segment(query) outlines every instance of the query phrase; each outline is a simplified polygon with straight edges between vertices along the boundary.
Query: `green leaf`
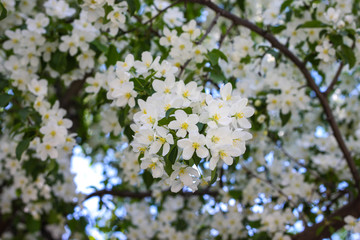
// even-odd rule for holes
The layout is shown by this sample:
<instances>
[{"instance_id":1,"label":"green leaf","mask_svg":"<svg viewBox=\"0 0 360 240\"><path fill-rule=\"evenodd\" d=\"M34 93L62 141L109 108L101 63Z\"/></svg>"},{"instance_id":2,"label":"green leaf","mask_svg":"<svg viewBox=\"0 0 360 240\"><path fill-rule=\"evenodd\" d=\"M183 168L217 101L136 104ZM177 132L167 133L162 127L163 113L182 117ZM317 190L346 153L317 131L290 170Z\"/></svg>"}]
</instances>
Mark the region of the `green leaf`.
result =
<instances>
[{"instance_id":1,"label":"green leaf","mask_svg":"<svg viewBox=\"0 0 360 240\"><path fill-rule=\"evenodd\" d=\"M13 97L13 95L8 94L4 93L2 94L0 94L0 107L6 107L9 103L10 101Z\"/></svg>"},{"instance_id":2,"label":"green leaf","mask_svg":"<svg viewBox=\"0 0 360 240\"><path fill-rule=\"evenodd\" d=\"M178 154L178 146L177 148L176 144L174 144L172 149L168 155L168 158L172 164L174 164L177 158Z\"/></svg>"},{"instance_id":3,"label":"green leaf","mask_svg":"<svg viewBox=\"0 0 360 240\"><path fill-rule=\"evenodd\" d=\"M25 107L27 108L23 108L18 111L18 113L22 121L25 121L26 119L29 115L31 111L31 108L29 107Z\"/></svg>"},{"instance_id":4,"label":"green leaf","mask_svg":"<svg viewBox=\"0 0 360 240\"><path fill-rule=\"evenodd\" d=\"M51 68L55 70L60 73L64 73L66 71L67 67L67 53L62 52L58 51L57 50L54 54L53 52L51 59L49 63Z\"/></svg>"},{"instance_id":5,"label":"green leaf","mask_svg":"<svg viewBox=\"0 0 360 240\"><path fill-rule=\"evenodd\" d=\"M113 9L113 7L107 4L104 5L104 10L105 12L103 20L103 24L107 24L109 21L110 23L110 21L107 16L108 16L108 15Z\"/></svg>"},{"instance_id":6,"label":"green leaf","mask_svg":"<svg viewBox=\"0 0 360 240\"><path fill-rule=\"evenodd\" d=\"M229 193L229 195L233 198L237 200L241 199L242 195L242 190L230 190Z\"/></svg>"},{"instance_id":7,"label":"green leaf","mask_svg":"<svg viewBox=\"0 0 360 240\"><path fill-rule=\"evenodd\" d=\"M163 118L162 119L158 121L158 126L162 126L167 125L172 121L176 119L177 118L173 117L165 118L167 117Z\"/></svg>"},{"instance_id":8,"label":"green leaf","mask_svg":"<svg viewBox=\"0 0 360 240\"><path fill-rule=\"evenodd\" d=\"M241 10L242 11L244 12L245 10L245 6L246 0L236 0L236 2L238 6Z\"/></svg>"},{"instance_id":9,"label":"green leaf","mask_svg":"<svg viewBox=\"0 0 360 240\"><path fill-rule=\"evenodd\" d=\"M151 173L149 172L151 171L145 170L143 174L142 175L144 182L148 190L150 188L154 180L154 178L153 178Z\"/></svg>"},{"instance_id":10,"label":"green leaf","mask_svg":"<svg viewBox=\"0 0 360 240\"><path fill-rule=\"evenodd\" d=\"M199 122L195 125L197 125L199 133L202 134L205 129L205 127L204 129L205 124Z\"/></svg>"},{"instance_id":11,"label":"green leaf","mask_svg":"<svg viewBox=\"0 0 360 240\"><path fill-rule=\"evenodd\" d=\"M343 44L343 37L341 35L337 34L329 34L328 36L330 40L330 41L334 46L335 49L338 46Z\"/></svg>"},{"instance_id":12,"label":"green leaf","mask_svg":"<svg viewBox=\"0 0 360 240\"><path fill-rule=\"evenodd\" d=\"M22 139L24 140L20 141L16 148L16 157L19 161L20 160L23 152L28 149L30 143L30 139Z\"/></svg>"},{"instance_id":13,"label":"green leaf","mask_svg":"<svg viewBox=\"0 0 360 240\"><path fill-rule=\"evenodd\" d=\"M223 73L219 66L220 65L217 65L213 68L212 68L210 72L211 72L211 79L216 83L218 83L226 81L226 78Z\"/></svg>"},{"instance_id":14,"label":"green leaf","mask_svg":"<svg viewBox=\"0 0 360 240\"><path fill-rule=\"evenodd\" d=\"M256 240L270 240L271 238L270 239L266 232L261 232L259 233L254 234L253 238L251 239Z\"/></svg>"},{"instance_id":15,"label":"green leaf","mask_svg":"<svg viewBox=\"0 0 360 240\"><path fill-rule=\"evenodd\" d=\"M57 212L53 209L52 209L49 214L48 217L48 223L52 224L53 223L58 223L59 219L58 216L59 216Z\"/></svg>"},{"instance_id":16,"label":"green leaf","mask_svg":"<svg viewBox=\"0 0 360 240\"><path fill-rule=\"evenodd\" d=\"M41 226L41 224L39 220L35 220L34 218L30 217L28 217L27 222L27 230L32 233L35 232L39 231Z\"/></svg>"},{"instance_id":17,"label":"green leaf","mask_svg":"<svg viewBox=\"0 0 360 240\"><path fill-rule=\"evenodd\" d=\"M248 221L249 226L253 228L259 228L261 225L261 221L259 220L255 220L257 221Z\"/></svg>"},{"instance_id":18,"label":"green leaf","mask_svg":"<svg viewBox=\"0 0 360 240\"><path fill-rule=\"evenodd\" d=\"M164 160L165 160L165 164L164 169L169 176L170 176L173 171L172 166L173 165L169 158L170 157L165 157Z\"/></svg>"},{"instance_id":19,"label":"green leaf","mask_svg":"<svg viewBox=\"0 0 360 240\"><path fill-rule=\"evenodd\" d=\"M140 4L139 0L126 0L128 4L128 8L131 15L132 13L132 16L135 12L139 10L141 5Z\"/></svg>"},{"instance_id":20,"label":"green leaf","mask_svg":"<svg viewBox=\"0 0 360 240\"><path fill-rule=\"evenodd\" d=\"M95 49L99 51L104 53L108 51L107 45L106 47L104 44L103 45L99 39L97 39L92 42L90 44L95 47Z\"/></svg>"},{"instance_id":21,"label":"green leaf","mask_svg":"<svg viewBox=\"0 0 360 240\"><path fill-rule=\"evenodd\" d=\"M130 109L131 108L127 105L125 108L121 109L118 113L118 117L120 126L123 126L121 127L125 126L125 123L128 116L128 113Z\"/></svg>"},{"instance_id":22,"label":"green leaf","mask_svg":"<svg viewBox=\"0 0 360 240\"><path fill-rule=\"evenodd\" d=\"M275 34L277 34L281 32L286 29L286 26L284 25L280 25L278 26L270 27L271 32Z\"/></svg>"},{"instance_id":23,"label":"green leaf","mask_svg":"<svg viewBox=\"0 0 360 240\"><path fill-rule=\"evenodd\" d=\"M221 58L227 62L228 61L226 55L224 53L217 49L214 49L208 53L207 56L213 66L217 65L218 63L218 59Z\"/></svg>"},{"instance_id":24,"label":"green leaf","mask_svg":"<svg viewBox=\"0 0 360 240\"><path fill-rule=\"evenodd\" d=\"M0 21L6 18L7 16L7 10L1 2L0 3Z\"/></svg>"},{"instance_id":25,"label":"green leaf","mask_svg":"<svg viewBox=\"0 0 360 240\"><path fill-rule=\"evenodd\" d=\"M109 67L111 65L115 65L118 60L120 60L120 57L116 47L114 45L110 45L110 48L109 46L108 52L106 56L107 57L106 66Z\"/></svg>"},{"instance_id":26,"label":"green leaf","mask_svg":"<svg viewBox=\"0 0 360 240\"><path fill-rule=\"evenodd\" d=\"M217 172L217 168L213 169L215 170L212 170L211 175L210 185L211 185L216 182L218 176Z\"/></svg>"},{"instance_id":27,"label":"green leaf","mask_svg":"<svg viewBox=\"0 0 360 240\"><path fill-rule=\"evenodd\" d=\"M288 112L290 113L284 114L283 115L282 111L280 111L280 115L282 126L285 126L290 119L291 117L291 111Z\"/></svg>"},{"instance_id":28,"label":"green leaf","mask_svg":"<svg viewBox=\"0 0 360 240\"><path fill-rule=\"evenodd\" d=\"M323 23L317 20L312 20L314 21L308 21L302 24L300 24L297 28L297 29L304 28L320 28L329 27L329 25Z\"/></svg>"},{"instance_id":29,"label":"green leaf","mask_svg":"<svg viewBox=\"0 0 360 240\"><path fill-rule=\"evenodd\" d=\"M142 161L141 159L144 157L144 153L142 152L141 152L138 157L138 162L140 166Z\"/></svg>"},{"instance_id":30,"label":"green leaf","mask_svg":"<svg viewBox=\"0 0 360 240\"><path fill-rule=\"evenodd\" d=\"M201 160L202 159L195 154L197 153L194 153L191 159L193 160L195 165L198 166Z\"/></svg>"},{"instance_id":31,"label":"green leaf","mask_svg":"<svg viewBox=\"0 0 360 240\"><path fill-rule=\"evenodd\" d=\"M319 227L316 231L316 236L319 236L321 234L325 227L325 225L323 225Z\"/></svg>"},{"instance_id":32,"label":"green leaf","mask_svg":"<svg viewBox=\"0 0 360 240\"><path fill-rule=\"evenodd\" d=\"M128 138L129 142L132 142L133 138L133 135L134 133L130 127L131 126L126 126L124 129L124 133L127 138Z\"/></svg>"},{"instance_id":33,"label":"green leaf","mask_svg":"<svg viewBox=\"0 0 360 240\"><path fill-rule=\"evenodd\" d=\"M290 6L293 1L294 0L287 0L283 2L280 8L280 13L284 11L286 8Z\"/></svg>"},{"instance_id":34,"label":"green leaf","mask_svg":"<svg viewBox=\"0 0 360 240\"><path fill-rule=\"evenodd\" d=\"M182 109L185 113L190 114L192 114L192 108L190 107L186 107L188 108Z\"/></svg>"},{"instance_id":35,"label":"green leaf","mask_svg":"<svg viewBox=\"0 0 360 240\"><path fill-rule=\"evenodd\" d=\"M145 81L145 79L141 78L132 78L132 80L134 83L134 90L138 92L141 92L145 90L145 85L144 87Z\"/></svg>"},{"instance_id":36,"label":"green leaf","mask_svg":"<svg viewBox=\"0 0 360 240\"><path fill-rule=\"evenodd\" d=\"M166 117L167 119L170 115L174 114L174 112L178 109L174 108L171 108L167 110L166 113Z\"/></svg>"},{"instance_id":37,"label":"green leaf","mask_svg":"<svg viewBox=\"0 0 360 240\"><path fill-rule=\"evenodd\" d=\"M349 68L351 69L355 64L356 62L356 58L353 49L349 47L346 45L342 45L341 48L341 53L339 53L341 57L344 61L344 62L349 64Z\"/></svg>"}]
</instances>

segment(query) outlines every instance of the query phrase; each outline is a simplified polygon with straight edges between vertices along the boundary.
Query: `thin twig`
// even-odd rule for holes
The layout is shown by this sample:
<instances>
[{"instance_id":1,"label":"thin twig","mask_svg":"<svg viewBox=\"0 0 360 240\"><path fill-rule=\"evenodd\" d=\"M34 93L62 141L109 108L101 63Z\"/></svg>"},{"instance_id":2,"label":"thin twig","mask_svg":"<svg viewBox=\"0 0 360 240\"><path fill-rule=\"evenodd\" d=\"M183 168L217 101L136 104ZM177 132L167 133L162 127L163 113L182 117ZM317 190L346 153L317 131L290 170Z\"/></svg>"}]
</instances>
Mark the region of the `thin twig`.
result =
<instances>
[{"instance_id":1,"label":"thin twig","mask_svg":"<svg viewBox=\"0 0 360 240\"><path fill-rule=\"evenodd\" d=\"M333 79L328 87L325 92L322 93L326 96L328 96L328 95L333 89L338 80L339 77L344 66L344 64L345 63L341 62L337 71Z\"/></svg>"},{"instance_id":2,"label":"thin twig","mask_svg":"<svg viewBox=\"0 0 360 240\"><path fill-rule=\"evenodd\" d=\"M324 94L326 98L327 97L329 93L333 90L334 87L337 82L340 75L344 66L344 63L341 61L338 69L333 79L328 87L325 92L322 93ZM356 43L354 40L351 47L352 51L355 47Z\"/></svg>"},{"instance_id":3,"label":"thin twig","mask_svg":"<svg viewBox=\"0 0 360 240\"><path fill-rule=\"evenodd\" d=\"M219 12L214 18L211 23L207 29L205 33L199 41L195 42L196 45L198 45L202 43L211 31L216 24L218 19L220 15ZM179 79L186 68L187 66L191 61L191 59L189 59L180 67L180 71L178 75L178 77Z\"/></svg>"},{"instance_id":4,"label":"thin twig","mask_svg":"<svg viewBox=\"0 0 360 240\"><path fill-rule=\"evenodd\" d=\"M209 26L206 30L205 34L203 35L199 41L195 42L197 46L198 45L201 44L212 30L215 25L216 25L217 21L220 16L220 15L218 12L216 15Z\"/></svg>"},{"instance_id":5,"label":"thin twig","mask_svg":"<svg viewBox=\"0 0 360 240\"><path fill-rule=\"evenodd\" d=\"M159 12L154 16L142 24L145 25L152 22L154 20L159 16L170 8L171 8L181 2L181 0L179 0L173 3L161 10L159 10Z\"/></svg>"},{"instance_id":6,"label":"thin twig","mask_svg":"<svg viewBox=\"0 0 360 240\"><path fill-rule=\"evenodd\" d=\"M228 36L228 35L233 27L236 25L232 22L232 23L228 29L227 29L225 33L220 36L219 43L218 42L219 47L218 45L219 49L220 49L222 45L224 40L225 40L226 36Z\"/></svg>"},{"instance_id":7,"label":"thin twig","mask_svg":"<svg viewBox=\"0 0 360 240\"><path fill-rule=\"evenodd\" d=\"M270 186L286 199L292 206L294 208L298 207L297 206L297 204L286 194L282 191L282 189L276 186L271 182L267 180L262 178L248 168L242 164L243 165L241 165L244 170L252 176L261 181L269 185ZM299 211L299 214L300 218L303 222L305 228L307 228L307 222L303 213L304 212Z\"/></svg>"}]
</instances>

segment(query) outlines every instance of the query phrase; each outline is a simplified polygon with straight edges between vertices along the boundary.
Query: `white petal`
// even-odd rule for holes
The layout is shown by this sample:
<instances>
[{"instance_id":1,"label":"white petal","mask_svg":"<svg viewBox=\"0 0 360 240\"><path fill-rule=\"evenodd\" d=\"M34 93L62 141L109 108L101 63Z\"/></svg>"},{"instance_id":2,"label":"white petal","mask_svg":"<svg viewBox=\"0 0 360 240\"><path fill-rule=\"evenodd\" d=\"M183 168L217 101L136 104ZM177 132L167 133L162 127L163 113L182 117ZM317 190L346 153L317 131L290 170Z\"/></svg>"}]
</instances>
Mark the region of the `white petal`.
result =
<instances>
[{"instance_id":1,"label":"white petal","mask_svg":"<svg viewBox=\"0 0 360 240\"><path fill-rule=\"evenodd\" d=\"M162 168L158 166L152 171L152 174L154 178L158 178L162 177L163 173L163 168Z\"/></svg>"},{"instance_id":2,"label":"white petal","mask_svg":"<svg viewBox=\"0 0 360 240\"><path fill-rule=\"evenodd\" d=\"M180 127L179 121L173 120L175 121L171 121L168 126L170 129L179 129Z\"/></svg>"},{"instance_id":3,"label":"white petal","mask_svg":"<svg viewBox=\"0 0 360 240\"><path fill-rule=\"evenodd\" d=\"M172 184L171 189L171 191L174 192L178 192L182 189L183 185L184 184L180 181L176 181Z\"/></svg>"},{"instance_id":4,"label":"white petal","mask_svg":"<svg viewBox=\"0 0 360 240\"><path fill-rule=\"evenodd\" d=\"M231 157L227 157L223 158L223 161L228 165L232 165L233 161L233 158Z\"/></svg>"},{"instance_id":5,"label":"white petal","mask_svg":"<svg viewBox=\"0 0 360 240\"><path fill-rule=\"evenodd\" d=\"M149 150L149 153L153 153L153 154L157 153L160 149L162 145L159 141L156 141L152 143Z\"/></svg>"},{"instance_id":6,"label":"white petal","mask_svg":"<svg viewBox=\"0 0 360 240\"><path fill-rule=\"evenodd\" d=\"M244 118L240 119L239 118L238 122L240 126L241 127L247 129L251 128L251 124L248 119Z\"/></svg>"},{"instance_id":7,"label":"white petal","mask_svg":"<svg viewBox=\"0 0 360 240\"><path fill-rule=\"evenodd\" d=\"M188 118L188 122L190 125L198 123L199 119L199 116L195 114L191 114Z\"/></svg>"},{"instance_id":8,"label":"white petal","mask_svg":"<svg viewBox=\"0 0 360 240\"><path fill-rule=\"evenodd\" d=\"M184 147L183 155L183 159L185 160L189 160L193 155L195 149L190 146L185 148Z\"/></svg>"},{"instance_id":9,"label":"white petal","mask_svg":"<svg viewBox=\"0 0 360 240\"><path fill-rule=\"evenodd\" d=\"M162 155L164 156L169 152L170 148L170 147L169 143L165 143L163 146L163 151Z\"/></svg>"},{"instance_id":10,"label":"white petal","mask_svg":"<svg viewBox=\"0 0 360 240\"><path fill-rule=\"evenodd\" d=\"M177 110L175 113L175 118L180 122L184 122L186 120L187 116L186 112L182 110Z\"/></svg>"},{"instance_id":11,"label":"white petal","mask_svg":"<svg viewBox=\"0 0 360 240\"><path fill-rule=\"evenodd\" d=\"M197 156L201 158L206 158L209 154L209 152L207 148L203 147L199 147L196 151Z\"/></svg>"},{"instance_id":12,"label":"white petal","mask_svg":"<svg viewBox=\"0 0 360 240\"><path fill-rule=\"evenodd\" d=\"M183 183L185 186L189 186L193 184L193 180L191 176L189 174L185 173L184 174L180 174L180 179Z\"/></svg>"},{"instance_id":13,"label":"white petal","mask_svg":"<svg viewBox=\"0 0 360 240\"><path fill-rule=\"evenodd\" d=\"M218 158L211 157L213 158L210 159L210 163L209 166L210 170L214 170L217 164L218 160Z\"/></svg>"}]
</instances>

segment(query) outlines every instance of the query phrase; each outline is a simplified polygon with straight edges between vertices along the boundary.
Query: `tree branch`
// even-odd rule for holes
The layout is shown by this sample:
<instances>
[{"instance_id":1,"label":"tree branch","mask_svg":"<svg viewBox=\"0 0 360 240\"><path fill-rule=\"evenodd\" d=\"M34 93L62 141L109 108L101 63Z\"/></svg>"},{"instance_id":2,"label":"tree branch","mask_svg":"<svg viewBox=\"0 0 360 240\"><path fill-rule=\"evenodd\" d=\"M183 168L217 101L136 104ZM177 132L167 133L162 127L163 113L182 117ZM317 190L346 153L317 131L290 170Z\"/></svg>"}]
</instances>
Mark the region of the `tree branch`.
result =
<instances>
[{"instance_id":1,"label":"tree branch","mask_svg":"<svg viewBox=\"0 0 360 240\"><path fill-rule=\"evenodd\" d=\"M170 8L171 8L181 2L181 0L179 0L173 3L161 10L156 9L159 11L155 16L154 16L142 24L145 25L152 22L155 19Z\"/></svg>"},{"instance_id":2,"label":"tree branch","mask_svg":"<svg viewBox=\"0 0 360 240\"><path fill-rule=\"evenodd\" d=\"M202 43L211 31L216 24L218 19L220 16L220 15L218 12L216 15L209 26L206 30L205 34L204 34L200 40L196 42L196 45L198 45Z\"/></svg>"},{"instance_id":3,"label":"tree branch","mask_svg":"<svg viewBox=\"0 0 360 240\"><path fill-rule=\"evenodd\" d=\"M354 178L356 187L360 192L360 176L353 159L344 141L331 109L329 105L328 101L325 95L321 93L319 89L306 66L307 65L303 62L283 44L279 42L275 36L259 27L253 23L245 19L243 19L221 8L209 0L191 0L191 2L200 4L208 7L217 13L226 18L232 21L235 25L240 25L247 28L261 36L272 44L273 47L277 49L285 56L294 63L301 72L305 78L309 87L315 92L326 115L334 136L342 152L353 177Z\"/></svg>"},{"instance_id":4,"label":"tree branch","mask_svg":"<svg viewBox=\"0 0 360 240\"><path fill-rule=\"evenodd\" d=\"M328 87L325 92L322 93L327 97L329 93L333 90L334 87L337 82L340 75L344 66L344 64L341 60L340 65L332 81ZM353 41L351 48L352 49L354 49L356 44L355 43L357 42Z\"/></svg>"},{"instance_id":5,"label":"tree branch","mask_svg":"<svg viewBox=\"0 0 360 240\"><path fill-rule=\"evenodd\" d=\"M270 186L282 196L291 204L294 209L295 207L296 209L297 205L293 200L293 199L288 196L290 195L285 194L281 188L279 187L278 187L270 181L263 178L262 178L245 166L246 165L241 164L241 166L250 176L254 177L259 180L269 185ZM303 223L305 228L307 228L307 223L303 212L301 211L299 211L299 216Z\"/></svg>"},{"instance_id":6,"label":"tree branch","mask_svg":"<svg viewBox=\"0 0 360 240\"><path fill-rule=\"evenodd\" d=\"M198 45L202 43L205 39L206 37L211 31L216 24L218 19L220 15L219 12L214 18L211 23L207 29L205 33L199 41L195 42L196 45ZM191 59L189 59L183 64L185 65L181 66L180 71L178 75L178 77L179 79L187 66L191 61Z\"/></svg>"},{"instance_id":7,"label":"tree branch","mask_svg":"<svg viewBox=\"0 0 360 240\"><path fill-rule=\"evenodd\" d=\"M321 239L328 238L335 232L331 231L339 229L345 225L344 218L349 215L353 216L356 218L360 218L360 199L359 195L356 199L341 208L337 210L326 218L321 222L314 225L308 228L307 230L293 236L291 240L304 240L302 239L311 240L316 240Z\"/></svg>"},{"instance_id":8,"label":"tree branch","mask_svg":"<svg viewBox=\"0 0 360 240\"><path fill-rule=\"evenodd\" d=\"M226 37L230 32L233 27L235 26L233 22L228 29L227 29L225 33L221 35L218 43L219 45L219 49L221 48L222 44Z\"/></svg>"},{"instance_id":9,"label":"tree branch","mask_svg":"<svg viewBox=\"0 0 360 240\"><path fill-rule=\"evenodd\" d=\"M150 197L152 196L152 192L151 191L141 192L134 192L126 190L107 189L103 189L103 190L96 191L86 196L85 200L87 200L91 198L96 196L101 197L105 195L110 195L124 198L127 197L137 199L142 199L146 197ZM199 190L195 192L180 192L177 194L186 197L196 196L209 195L215 197L220 193L217 191L212 191L208 189L204 189L206 190ZM165 191L162 193L170 193L169 191Z\"/></svg>"},{"instance_id":10,"label":"tree branch","mask_svg":"<svg viewBox=\"0 0 360 240\"><path fill-rule=\"evenodd\" d=\"M322 93L327 97L328 95L333 89L336 83L337 82L342 70L344 66L344 64L345 63L341 62L339 67L333 79L328 87L325 92Z\"/></svg>"}]
</instances>

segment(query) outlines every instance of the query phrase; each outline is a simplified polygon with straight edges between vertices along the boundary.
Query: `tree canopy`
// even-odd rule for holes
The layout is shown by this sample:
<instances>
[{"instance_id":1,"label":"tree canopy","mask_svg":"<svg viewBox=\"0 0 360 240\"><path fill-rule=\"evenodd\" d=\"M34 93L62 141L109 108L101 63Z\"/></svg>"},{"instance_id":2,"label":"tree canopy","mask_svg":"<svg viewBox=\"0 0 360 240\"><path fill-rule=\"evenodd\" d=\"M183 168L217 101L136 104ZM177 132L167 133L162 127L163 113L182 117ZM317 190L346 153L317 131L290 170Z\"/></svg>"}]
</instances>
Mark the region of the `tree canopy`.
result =
<instances>
[{"instance_id":1,"label":"tree canopy","mask_svg":"<svg viewBox=\"0 0 360 240\"><path fill-rule=\"evenodd\" d=\"M359 65L360 45L359 0L48 0L0 0L0 239L95 239L88 227L96 228L104 239L205 239L304 240L329 238L335 233L339 239L350 239L353 234L360 233L360 147L360 69ZM75 174L70 169L74 149L93 163L104 165L102 188L93 187L93 192L87 195L76 191ZM93 198L98 198L101 216L92 219L82 204Z\"/></svg>"}]
</instances>

